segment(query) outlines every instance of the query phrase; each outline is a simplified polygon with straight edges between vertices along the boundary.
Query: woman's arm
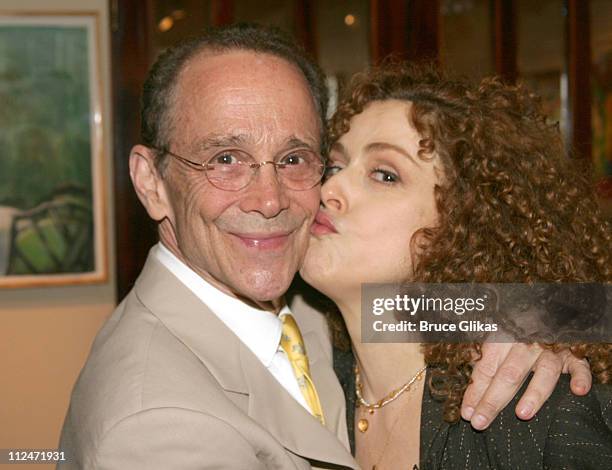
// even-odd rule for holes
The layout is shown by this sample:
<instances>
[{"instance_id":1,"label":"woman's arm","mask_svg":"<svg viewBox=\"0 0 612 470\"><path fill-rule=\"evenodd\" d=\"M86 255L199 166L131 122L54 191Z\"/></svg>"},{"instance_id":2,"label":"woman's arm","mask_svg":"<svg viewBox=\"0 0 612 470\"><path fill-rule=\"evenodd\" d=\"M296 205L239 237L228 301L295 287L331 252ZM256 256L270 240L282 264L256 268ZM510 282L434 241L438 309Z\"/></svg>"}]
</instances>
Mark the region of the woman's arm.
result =
<instances>
[{"instance_id":1,"label":"woman's arm","mask_svg":"<svg viewBox=\"0 0 612 470\"><path fill-rule=\"evenodd\" d=\"M590 389L592 381L590 368L587 361L579 359L566 350L555 354L534 344L508 343L485 343L482 347L482 358L476 362L471 377L473 382L465 391L461 413L464 419L469 420L474 428L480 430L485 429L516 394L530 372L535 373L515 409L516 415L522 419L531 419L553 392L562 372L571 374L570 388L575 395L585 395Z\"/></svg>"}]
</instances>

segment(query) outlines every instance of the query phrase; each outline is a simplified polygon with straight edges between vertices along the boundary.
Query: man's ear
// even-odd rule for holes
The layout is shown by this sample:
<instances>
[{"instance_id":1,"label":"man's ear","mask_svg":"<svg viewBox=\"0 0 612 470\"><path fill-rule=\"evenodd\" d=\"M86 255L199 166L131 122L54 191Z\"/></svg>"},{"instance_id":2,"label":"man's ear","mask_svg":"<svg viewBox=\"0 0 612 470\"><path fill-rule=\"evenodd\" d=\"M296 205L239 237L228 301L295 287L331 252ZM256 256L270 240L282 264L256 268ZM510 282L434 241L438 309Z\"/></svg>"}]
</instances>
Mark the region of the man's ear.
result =
<instances>
[{"instance_id":1,"label":"man's ear","mask_svg":"<svg viewBox=\"0 0 612 470\"><path fill-rule=\"evenodd\" d=\"M130 176L134 187L138 197L152 219L158 222L167 217L171 214L171 209L162 177L159 172L155 164L155 155L152 150L145 146L141 145L137 145L132 148L129 159Z\"/></svg>"}]
</instances>

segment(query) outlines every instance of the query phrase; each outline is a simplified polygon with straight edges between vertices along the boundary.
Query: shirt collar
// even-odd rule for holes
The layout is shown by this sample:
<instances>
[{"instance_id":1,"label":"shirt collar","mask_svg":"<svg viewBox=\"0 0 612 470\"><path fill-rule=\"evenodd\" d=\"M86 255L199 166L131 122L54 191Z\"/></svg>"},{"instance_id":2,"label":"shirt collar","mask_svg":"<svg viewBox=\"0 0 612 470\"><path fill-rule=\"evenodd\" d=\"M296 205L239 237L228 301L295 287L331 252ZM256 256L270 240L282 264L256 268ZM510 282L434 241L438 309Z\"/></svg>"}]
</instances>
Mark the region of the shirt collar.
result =
<instances>
[{"instance_id":1,"label":"shirt collar","mask_svg":"<svg viewBox=\"0 0 612 470\"><path fill-rule=\"evenodd\" d=\"M236 298L225 293L205 280L179 259L160 242L154 248L153 253L161 263L200 299L258 358L264 366L269 367L279 347L282 325L280 316L290 312L285 304L278 316L270 312L253 307Z\"/></svg>"}]
</instances>

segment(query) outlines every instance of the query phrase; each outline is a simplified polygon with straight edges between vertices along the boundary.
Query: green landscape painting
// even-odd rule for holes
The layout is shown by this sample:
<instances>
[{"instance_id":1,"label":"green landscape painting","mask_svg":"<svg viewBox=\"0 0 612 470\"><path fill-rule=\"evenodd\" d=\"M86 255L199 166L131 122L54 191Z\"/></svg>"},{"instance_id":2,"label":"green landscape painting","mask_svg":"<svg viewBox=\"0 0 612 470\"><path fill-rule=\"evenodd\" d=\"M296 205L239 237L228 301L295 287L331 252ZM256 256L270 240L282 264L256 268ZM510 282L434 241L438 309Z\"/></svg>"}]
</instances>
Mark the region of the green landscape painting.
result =
<instances>
[{"instance_id":1,"label":"green landscape painting","mask_svg":"<svg viewBox=\"0 0 612 470\"><path fill-rule=\"evenodd\" d=\"M4 19L0 23L0 286L3 277L16 278L20 276L45 276L72 273L88 273L96 270L96 255L94 229L94 164L92 140L92 99L90 73L90 27L73 21L62 24L44 24L40 22L14 21Z\"/></svg>"}]
</instances>

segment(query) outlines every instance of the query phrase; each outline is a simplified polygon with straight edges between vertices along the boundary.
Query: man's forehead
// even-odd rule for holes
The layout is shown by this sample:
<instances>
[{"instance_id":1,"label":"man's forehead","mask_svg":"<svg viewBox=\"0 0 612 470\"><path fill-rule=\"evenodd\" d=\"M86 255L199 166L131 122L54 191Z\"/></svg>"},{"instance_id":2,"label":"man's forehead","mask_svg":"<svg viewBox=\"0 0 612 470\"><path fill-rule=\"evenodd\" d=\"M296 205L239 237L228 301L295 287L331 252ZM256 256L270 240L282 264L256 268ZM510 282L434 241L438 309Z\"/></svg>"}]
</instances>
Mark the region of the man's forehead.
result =
<instances>
[{"instance_id":1,"label":"man's forehead","mask_svg":"<svg viewBox=\"0 0 612 470\"><path fill-rule=\"evenodd\" d=\"M208 150L227 148L239 148L249 151L254 151L259 148L267 148L267 151L276 152L302 147L315 151L320 151L321 139L321 130L315 119L292 120L288 123L286 119L275 119L260 113L251 113L247 117L239 116L231 116L212 113L205 118L200 119L192 114L186 114L179 118L178 133L174 135L185 145L189 146L192 152L204 152Z\"/></svg>"},{"instance_id":2,"label":"man's forehead","mask_svg":"<svg viewBox=\"0 0 612 470\"><path fill-rule=\"evenodd\" d=\"M298 149L304 149L316 152L320 152L320 144L318 135L307 135L304 137L293 134L285 135L269 135L263 136L250 132L235 134L231 133L206 135L189 143L190 151L194 155L207 153L230 148L241 149L254 154L263 149L276 153L280 153Z\"/></svg>"},{"instance_id":3,"label":"man's forehead","mask_svg":"<svg viewBox=\"0 0 612 470\"><path fill-rule=\"evenodd\" d=\"M285 59L271 54L245 50L205 51L199 53L188 61L181 72L178 79L179 89L181 86L202 88L213 87L219 91L235 92L252 88L267 88L281 93L291 91L303 94L306 99L313 100L305 77L298 67ZM251 97L257 100L257 95Z\"/></svg>"},{"instance_id":4,"label":"man's forehead","mask_svg":"<svg viewBox=\"0 0 612 470\"><path fill-rule=\"evenodd\" d=\"M283 145L293 139L302 141L316 149L320 143L321 123L307 81L298 69L283 59L274 56L246 51L230 51L212 55L207 53L196 56L180 75L175 104L175 129L180 132L183 127L183 136L193 147L206 145L213 140L256 145L264 143Z\"/></svg>"},{"instance_id":5,"label":"man's forehead","mask_svg":"<svg viewBox=\"0 0 612 470\"><path fill-rule=\"evenodd\" d=\"M215 133L209 134L193 143L197 146L196 150L205 150L213 148L236 146L247 146L257 142L257 137L250 132L239 132L235 133L229 132L227 133ZM309 136L302 138L294 134L290 134L282 138L280 143L284 143L288 147L294 148L297 147L312 147L318 145L318 140L314 139Z\"/></svg>"}]
</instances>

